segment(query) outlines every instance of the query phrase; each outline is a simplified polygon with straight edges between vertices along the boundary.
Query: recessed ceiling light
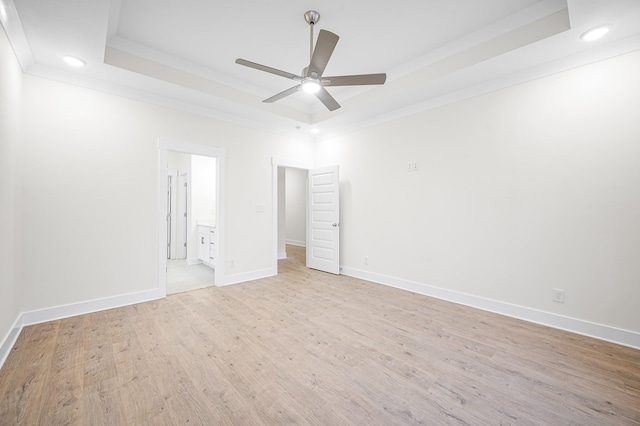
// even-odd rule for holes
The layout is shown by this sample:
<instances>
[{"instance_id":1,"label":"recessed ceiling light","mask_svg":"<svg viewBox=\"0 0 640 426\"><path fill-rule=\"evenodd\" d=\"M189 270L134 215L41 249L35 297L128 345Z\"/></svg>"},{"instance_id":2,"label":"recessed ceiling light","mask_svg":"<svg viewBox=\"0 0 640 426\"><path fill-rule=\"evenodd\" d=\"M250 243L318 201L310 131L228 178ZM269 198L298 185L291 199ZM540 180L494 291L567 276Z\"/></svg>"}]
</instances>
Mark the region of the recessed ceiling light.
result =
<instances>
[{"instance_id":1,"label":"recessed ceiling light","mask_svg":"<svg viewBox=\"0 0 640 426\"><path fill-rule=\"evenodd\" d=\"M86 63L85 61L76 57L70 56L66 55L68 56L63 56L63 60L69 65L75 67L82 67L87 64Z\"/></svg>"},{"instance_id":2,"label":"recessed ceiling light","mask_svg":"<svg viewBox=\"0 0 640 426\"><path fill-rule=\"evenodd\" d=\"M320 129L318 128L313 128L309 131L312 131L310 132L316 134L320 132Z\"/></svg>"},{"instance_id":3,"label":"recessed ceiling light","mask_svg":"<svg viewBox=\"0 0 640 426\"><path fill-rule=\"evenodd\" d=\"M582 34L580 38L585 41L593 41L601 38L608 33L610 29L610 25L603 25L591 29Z\"/></svg>"}]
</instances>

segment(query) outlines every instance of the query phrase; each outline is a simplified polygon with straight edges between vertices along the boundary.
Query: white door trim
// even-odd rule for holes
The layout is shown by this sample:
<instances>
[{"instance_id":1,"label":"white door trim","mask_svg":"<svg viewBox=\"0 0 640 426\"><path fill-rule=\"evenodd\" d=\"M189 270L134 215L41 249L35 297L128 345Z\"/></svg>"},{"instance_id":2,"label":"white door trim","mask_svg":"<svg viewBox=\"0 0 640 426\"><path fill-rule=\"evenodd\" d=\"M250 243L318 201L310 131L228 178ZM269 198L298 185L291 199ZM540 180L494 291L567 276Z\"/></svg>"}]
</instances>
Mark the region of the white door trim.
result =
<instances>
[{"instance_id":1,"label":"white door trim","mask_svg":"<svg viewBox=\"0 0 640 426\"><path fill-rule=\"evenodd\" d=\"M216 234L217 240L216 244L218 248L215 272L215 286L225 285L224 279L225 265L225 210L224 206L225 200L225 152L223 148L191 143L172 139L158 138L158 233L159 237L158 252L159 265L158 280L158 290L162 297L166 297L166 269L167 265L166 252L167 242L166 221L167 209L166 205L167 179L167 167L168 151L173 151L217 158L216 177Z\"/></svg>"}]
</instances>

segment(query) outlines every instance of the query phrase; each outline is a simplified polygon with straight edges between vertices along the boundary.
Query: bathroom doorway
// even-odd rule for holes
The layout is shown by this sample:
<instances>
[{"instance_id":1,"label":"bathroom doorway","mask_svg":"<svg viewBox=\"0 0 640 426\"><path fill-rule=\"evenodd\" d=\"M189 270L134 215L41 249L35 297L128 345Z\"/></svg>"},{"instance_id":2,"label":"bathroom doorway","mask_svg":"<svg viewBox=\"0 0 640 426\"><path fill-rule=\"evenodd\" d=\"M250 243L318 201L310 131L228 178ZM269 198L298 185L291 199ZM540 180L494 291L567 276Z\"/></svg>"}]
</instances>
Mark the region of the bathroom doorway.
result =
<instances>
[{"instance_id":1,"label":"bathroom doorway","mask_svg":"<svg viewBox=\"0 0 640 426\"><path fill-rule=\"evenodd\" d=\"M222 228L224 221L221 209L223 204L222 191L222 169L224 162L224 151L219 148L162 140L159 143L159 173L164 175L159 180L159 194L163 194L163 202L159 203L160 231L160 246L163 254L160 258L159 287L163 294L177 293L221 284L223 252L217 247L223 247L224 235ZM204 257L200 241L200 233L207 231L207 251Z\"/></svg>"},{"instance_id":2,"label":"bathroom doorway","mask_svg":"<svg viewBox=\"0 0 640 426\"><path fill-rule=\"evenodd\" d=\"M168 250L167 269L167 294L189 291L214 285L216 209L216 180L217 158L174 151L169 151L167 155L168 182L167 201L168 216L167 221L168 226L167 237ZM206 238L207 242L203 255L201 240ZM204 232L205 236L200 236Z\"/></svg>"}]
</instances>

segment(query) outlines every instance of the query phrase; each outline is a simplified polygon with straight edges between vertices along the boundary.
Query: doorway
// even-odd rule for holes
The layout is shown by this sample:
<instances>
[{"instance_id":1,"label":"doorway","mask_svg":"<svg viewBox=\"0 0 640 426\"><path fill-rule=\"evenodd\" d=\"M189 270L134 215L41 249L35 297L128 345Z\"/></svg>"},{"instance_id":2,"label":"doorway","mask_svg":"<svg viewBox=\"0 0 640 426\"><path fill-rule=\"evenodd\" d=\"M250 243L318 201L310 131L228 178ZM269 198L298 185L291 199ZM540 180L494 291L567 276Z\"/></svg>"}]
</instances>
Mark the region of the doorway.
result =
<instances>
[{"instance_id":1,"label":"doorway","mask_svg":"<svg viewBox=\"0 0 640 426\"><path fill-rule=\"evenodd\" d=\"M286 210L286 168L302 169L306 175L305 216L305 244L306 266L315 269L335 274L340 274L340 260L339 181L339 169L337 165L321 168L313 168L303 162L273 157L272 162L272 183L273 227L275 234L273 249L274 272L278 274L278 259L284 258L283 253L286 246L286 213L282 215Z\"/></svg>"},{"instance_id":2,"label":"doorway","mask_svg":"<svg viewBox=\"0 0 640 426\"><path fill-rule=\"evenodd\" d=\"M158 286L162 295L215 285L223 285L224 263L224 232L224 149L177 141L160 139L158 143L159 151L159 188L159 231L159 271ZM199 245L198 233L203 226L207 231L208 241L216 250L215 261L209 258L204 263L198 254ZM169 201L172 185L174 193L173 201ZM176 236L172 244L171 235ZM170 181L176 182L174 187Z\"/></svg>"},{"instance_id":3,"label":"doorway","mask_svg":"<svg viewBox=\"0 0 640 426\"><path fill-rule=\"evenodd\" d=\"M169 256L167 262L167 294L182 292L211 286L215 284L214 273L215 263L214 256L210 256L210 246L215 253L215 243L210 236L215 232L216 212L216 178L217 158L174 151L169 151L167 164L169 177L168 200L168 238ZM201 232L206 234L206 256L201 249L205 246L199 242Z\"/></svg>"},{"instance_id":4,"label":"doorway","mask_svg":"<svg viewBox=\"0 0 640 426\"><path fill-rule=\"evenodd\" d=\"M273 229L275 233L273 241L272 257L273 261L273 272L278 275L278 261L286 255L286 215L281 214L286 208L286 168L293 168L301 170L306 173L314 166L312 164L302 161L276 157L272 157L272 205Z\"/></svg>"},{"instance_id":5,"label":"doorway","mask_svg":"<svg viewBox=\"0 0 640 426\"><path fill-rule=\"evenodd\" d=\"M296 246L304 249L306 246L307 188L307 176L308 170L290 167L278 167L278 260L287 259L287 247Z\"/></svg>"}]
</instances>

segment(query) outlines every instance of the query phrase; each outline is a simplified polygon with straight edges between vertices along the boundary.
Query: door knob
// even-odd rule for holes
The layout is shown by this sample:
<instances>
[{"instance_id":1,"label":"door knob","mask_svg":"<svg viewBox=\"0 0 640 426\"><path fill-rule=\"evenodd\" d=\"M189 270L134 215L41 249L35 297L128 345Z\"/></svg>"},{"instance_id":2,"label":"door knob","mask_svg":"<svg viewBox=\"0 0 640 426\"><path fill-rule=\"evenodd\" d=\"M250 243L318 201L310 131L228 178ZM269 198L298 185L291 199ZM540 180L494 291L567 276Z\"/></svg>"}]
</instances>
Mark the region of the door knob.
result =
<instances>
[{"instance_id":1,"label":"door knob","mask_svg":"<svg viewBox=\"0 0 640 426\"><path fill-rule=\"evenodd\" d=\"M339 225L337 223L333 223L332 225L333 227L337 227Z\"/></svg>"}]
</instances>

